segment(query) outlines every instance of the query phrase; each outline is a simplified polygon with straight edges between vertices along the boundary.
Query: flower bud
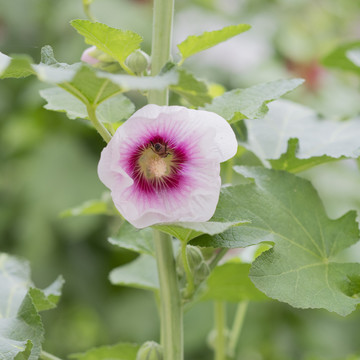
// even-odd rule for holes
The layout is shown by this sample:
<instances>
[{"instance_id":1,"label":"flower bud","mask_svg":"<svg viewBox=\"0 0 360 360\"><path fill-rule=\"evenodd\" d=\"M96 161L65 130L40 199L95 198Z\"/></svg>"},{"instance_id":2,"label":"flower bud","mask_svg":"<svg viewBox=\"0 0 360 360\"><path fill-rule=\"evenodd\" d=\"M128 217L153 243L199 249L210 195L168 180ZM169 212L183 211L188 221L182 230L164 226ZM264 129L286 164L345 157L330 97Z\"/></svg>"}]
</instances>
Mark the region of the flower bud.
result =
<instances>
[{"instance_id":1,"label":"flower bud","mask_svg":"<svg viewBox=\"0 0 360 360\"><path fill-rule=\"evenodd\" d=\"M149 55L142 51L138 49L129 55L125 61L125 64L136 74L140 74L144 72L149 67L150 63L150 59Z\"/></svg>"},{"instance_id":2,"label":"flower bud","mask_svg":"<svg viewBox=\"0 0 360 360\"><path fill-rule=\"evenodd\" d=\"M100 50L94 46L92 46L84 51L81 57L82 61L102 70L114 73L122 71L122 69L119 63L114 58Z\"/></svg>"},{"instance_id":3,"label":"flower bud","mask_svg":"<svg viewBox=\"0 0 360 360\"><path fill-rule=\"evenodd\" d=\"M94 46L87 48L83 53L81 57L81 60L91 65L95 65L95 64L99 63L100 60L97 57L98 51L96 47Z\"/></svg>"},{"instance_id":4,"label":"flower bud","mask_svg":"<svg viewBox=\"0 0 360 360\"><path fill-rule=\"evenodd\" d=\"M188 264L193 275L195 285L199 285L204 279L206 279L210 272L209 266L207 264L201 251L198 247L188 245L186 248L186 252ZM179 276L181 280L184 280L186 277L180 252L177 257L177 271Z\"/></svg>"},{"instance_id":5,"label":"flower bud","mask_svg":"<svg viewBox=\"0 0 360 360\"><path fill-rule=\"evenodd\" d=\"M142 345L138 351L136 356L136 360L163 360L163 354L162 347L157 343L153 341L147 341Z\"/></svg>"}]
</instances>

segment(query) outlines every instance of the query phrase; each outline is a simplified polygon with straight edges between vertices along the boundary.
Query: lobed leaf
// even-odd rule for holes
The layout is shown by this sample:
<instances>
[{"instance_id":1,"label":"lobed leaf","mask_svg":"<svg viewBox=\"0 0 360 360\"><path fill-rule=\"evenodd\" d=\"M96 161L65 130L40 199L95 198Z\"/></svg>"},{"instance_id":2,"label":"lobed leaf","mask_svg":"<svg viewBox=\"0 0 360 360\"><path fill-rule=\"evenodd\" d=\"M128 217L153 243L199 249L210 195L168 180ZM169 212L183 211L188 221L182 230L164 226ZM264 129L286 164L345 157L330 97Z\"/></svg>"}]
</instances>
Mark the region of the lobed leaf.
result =
<instances>
[{"instance_id":1,"label":"lobed leaf","mask_svg":"<svg viewBox=\"0 0 360 360\"><path fill-rule=\"evenodd\" d=\"M141 36L134 32L128 30L124 31L119 29L113 28L101 23L84 20L71 20L71 25L77 30L79 34L83 35L87 44L93 45L104 52L111 56L122 64L124 63L126 59L131 53L140 48L140 45L143 40Z\"/></svg>"},{"instance_id":2,"label":"lobed leaf","mask_svg":"<svg viewBox=\"0 0 360 360\"><path fill-rule=\"evenodd\" d=\"M76 67L76 71L71 79L68 79L64 81L59 81L55 82L62 88L76 97L85 104L91 104L96 106L98 105L107 99L123 91L120 87L107 79L101 78L94 68L84 64Z\"/></svg>"},{"instance_id":3,"label":"lobed leaf","mask_svg":"<svg viewBox=\"0 0 360 360\"><path fill-rule=\"evenodd\" d=\"M42 61L38 64L32 64L31 66L37 76L39 80L47 83L56 84L64 82L72 81L78 70L82 67L82 63L76 63L71 65L64 63L60 63L55 59L52 48L48 45L41 48L41 59Z\"/></svg>"},{"instance_id":4,"label":"lobed leaf","mask_svg":"<svg viewBox=\"0 0 360 360\"><path fill-rule=\"evenodd\" d=\"M114 285L119 285L149 290L157 291L159 288L159 283L156 262L153 256L143 254L128 264L118 267L111 271L109 276L110 282Z\"/></svg>"},{"instance_id":5,"label":"lobed leaf","mask_svg":"<svg viewBox=\"0 0 360 360\"><path fill-rule=\"evenodd\" d=\"M38 312L55 308L60 298L61 294L61 290L64 283L64 280L62 276L59 276L49 287L43 290L38 289L34 287L30 288L29 293L36 308Z\"/></svg>"},{"instance_id":6,"label":"lobed leaf","mask_svg":"<svg viewBox=\"0 0 360 360\"><path fill-rule=\"evenodd\" d=\"M356 62L356 52L360 47L360 41L355 41L345 44L341 45L335 49L322 60L323 65L331 68L335 68L343 70L352 72L360 76L360 67L358 62ZM355 51L355 63L354 60L354 55L353 51Z\"/></svg>"},{"instance_id":7,"label":"lobed leaf","mask_svg":"<svg viewBox=\"0 0 360 360\"><path fill-rule=\"evenodd\" d=\"M127 75L107 73L105 72L98 72L98 76L110 80L114 84L118 86L124 90L122 91L136 90L140 90L144 91L149 90L162 90L166 88L171 85L177 84L178 80L178 75L175 71L171 71L164 74L161 74L157 76L151 76L139 77Z\"/></svg>"},{"instance_id":8,"label":"lobed leaf","mask_svg":"<svg viewBox=\"0 0 360 360\"><path fill-rule=\"evenodd\" d=\"M7 78L21 78L29 76L35 73L31 66L33 60L29 56L25 55L14 55L12 58L0 52L0 79Z\"/></svg>"},{"instance_id":9,"label":"lobed leaf","mask_svg":"<svg viewBox=\"0 0 360 360\"><path fill-rule=\"evenodd\" d=\"M45 89L40 91L40 95L48 102L44 107L48 110L63 112L71 119L81 118L82 119L88 119L88 115L85 104L76 97L72 95L64 89L57 87ZM119 94L107 99L99 104L96 109L96 114L99 120L103 123L118 123L130 117L135 110L134 104L125 96L121 94Z\"/></svg>"},{"instance_id":10,"label":"lobed leaf","mask_svg":"<svg viewBox=\"0 0 360 360\"><path fill-rule=\"evenodd\" d=\"M240 24L236 25L232 25L225 27L222 29L209 32L204 32L203 34L196 36L190 36L185 40L179 44L177 46L182 56L183 60L197 53L212 47L233 37L250 29L252 26L245 24Z\"/></svg>"},{"instance_id":11,"label":"lobed leaf","mask_svg":"<svg viewBox=\"0 0 360 360\"><path fill-rule=\"evenodd\" d=\"M340 263L335 259L338 253L356 243L359 238L359 231L355 212L350 212L336 220L329 219L315 190L308 181L285 172L259 168L235 167L236 171L248 178L253 179L254 183L223 188L218 208L212 220L216 222L217 218L230 220L236 217L251 220L248 224L234 228L212 237L204 235L192 241L194 245L217 247L242 247L261 242L270 242L275 244L273 248L262 253L254 262L250 271L250 277L256 286L268 296L301 308L323 308L346 316L355 309L360 300L355 279L360 277L360 263Z\"/></svg>"},{"instance_id":12,"label":"lobed leaf","mask_svg":"<svg viewBox=\"0 0 360 360\"><path fill-rule=\"evenodd\" d=\"M205 105L204 109L210 111L214 112L220 115L230 122L234 122L239 120L246 119L262 118L267 113L268 109L266 105L270 102L275 100L293 90L302 84L305 80L301 79L291 79L289 80L281 80L260 84L244 89L237 89L227 92L213 100L212 104Z\"/></svg>"},{"instance_id":13,"label":"lobed leaf","mask_svg":"<svg viewBox=\"0 0 360 360\"><path fill-rule=\"evenodd\" d=\"M351 61L357 66L360 67L360 44L359 47L349 50L346 53L347 58Z\"/></svg>"},{"instance_id":14,"label":"lobed leaf","mask_svg":"<svg viewBox=\"0 0 360 360\"><path fill-rule=\"evenodd\" d=\"M58 278L51 286L44 290L35 289L30 279L30 269L28 263L15 257L8 255L4 253L0 253L0 352L3 360L24 359L36 360L39 357L44 334L43 326L38 311L44 310L54 307L58 300L60 295L60 290L63 282L62 278Z\"/></svg>"},{"instance_id":15,"label":"lobed leaf","mask_svg":"<svg viewBox=\"0 0 360 360\"><path fill-rule=\"evenodd\" d=\"M357 158L360 153L360 147L357 135L360 131L360 123L358 118L345 121L332 121L320 119L314 111L304 106L293 103L289 101L280 100L269 105L269 113L263 118L256 121L245 120L248 134L247 141L243 145L265 163L268 159L274 167L294 172L302 171L310 167L326 162L343 158Z\"/></svg>"},{"instance_id":16,"label":"lobed leaf","mask_svg":"<svg viewBox=\"0 0 360 360\"><path fill-rule=\"evenodd\" d=\"M108 240L111 244L133 251L137 252L141 254L145 254L155 256L155 248L154 246L152 232L150 228L139 230L134 227L127 222L124 222L121 226L118 232L115 236L109 238Z\"/></svg>"},{"instance_id":17,"label":"lobed leaf","mask_svg":"<svg viewBox=\"0 0 360 360\"><path fill-rule=\"evenodd\" d=\"M177 84L179 76L176 71L168 71L167 73L152 77L153 76L140 77L108 73L94 68L85 63L76 63L71 65L59 62L55 59L52 48L49 46L42 47L42 62L39 64L32 64L28 58L12 58L0 53L0 78L5 77L19 77L34 74L42 81L51 84L55 84L73 96L85 105L91 105L96 107L112 97L125 91L134 90L139 90L143 91L152 90L161 90L171 85ZM84 106L79 105L79 102L65 95L61 91L49 90L41 91L52 102L47 107L52 110L68 112L69 118L84 117ZM106 103L97 114L103 117L103 122L113 122L114 117L118 118L114 122L122 121L121 117L126 117L133 108L129 100L121 97ZM121 108L118 116L114 113ZM118 103L120 98L123 104ZM112 117L110 121L108 117Z\"/></svg>"},{"instance_id":18,"label":"lobed leaf","mask_svg":"<svg viewBox=\"0 0 360 360\"><path fill-rule=\"evenodd\" d=\"M341 159L346 157L334 158L326 155L320 156L315 156L307 158L302 159L297 157L299 149L299 140L296 138L290 138L288 141L287 151L281 155L278 159L270 159L269 162L272 168L278 170L284 170L293 173L297 173L306 170L310 168L324 163Z\"/></svg>"},{"instance_id":19,"label":"lobed leaf","mask_svg":"<svg viewBox=\"0 0 360 360\"><path fill-rule=\"evenodd\" d=\"M268 299L263 293L256 288L249 278L250 264L235 262L229 262L222 265L215 267L206 281L205 290L200 300L230 301L228 302L240 302L246 300L259 301Z\"/></svg>"},{"instance_id":20,"label":"lobed leaf","mask_svg":"<svg viewBox=\"0 0 360 360\"><path fill-rule=\"evenodd\" d=\"M11 58L8 56L0 52L0 74L1 76L4 72L9 66L11 62Z\"/></svg>"},{"instance_id":21,"label":"lobed leaf","mask_svg":"<svg viewBox=\"0 0 360 360\"><path fill-rule=\"evenodd\" d=\"M25 346L25 350L17 354L14 359L17 360L28 360L31 354L31 352L33 345L31 341L29 340L28 340ZM17 345L14 344L15 348Z\"/></svg>"},{"instance_id":22,"label":"lobed leaf","mask_svg":"<svg viewBox=\"0 0 360 360\"><path fill-rule=\"evenodd\" d=\"M92 349L84 353L70 354L69 359L82 360L136 360L136 355L141 345L132 344L128 343L121 343L116 345L108 346L104 346Z\"/></svg>"},{"instance_id":23,"label":"lobed leaf","mask_svg":"<svg viewBox=\"0 0 360 360\"><path fill-rule=\"evenodd\" d=\"M177 71L179 75L179 79L177 84L169 86L171 90L181 96L185 99L192 105L197 107L199 106L203 106L207 103L210 103L212 99L211 95L209 93L209 89L205 83L197 79L189 72L182 68L178 68Z\"/></svg>"},{"instance_id":24,"label":"lobed leaf","mask_svg":"<svg viewBox=\"0 0 360 360\"><path fill-rule=\"evenodd\" d=\"M166 223L152 226L154 228L161 231L171 235L183 242L188 242L193 239L203 234L213 235L221 233L225 231L234 226L238 226L247 223L246 221L232 221L228 222L224 221L210 221L206 222L183 222L164 224Z\"/></svg>"}]
</instances>

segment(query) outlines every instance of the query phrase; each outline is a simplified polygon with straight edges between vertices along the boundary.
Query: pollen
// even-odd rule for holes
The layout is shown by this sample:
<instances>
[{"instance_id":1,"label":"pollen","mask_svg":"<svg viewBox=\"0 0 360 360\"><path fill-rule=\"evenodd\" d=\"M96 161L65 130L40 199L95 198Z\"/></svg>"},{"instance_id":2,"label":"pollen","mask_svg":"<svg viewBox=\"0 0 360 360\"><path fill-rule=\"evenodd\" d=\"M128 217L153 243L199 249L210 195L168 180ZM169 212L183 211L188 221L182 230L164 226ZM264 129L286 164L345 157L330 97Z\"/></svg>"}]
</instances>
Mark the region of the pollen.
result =
<instances>
[{"instance_id":1,"label":"pollen","mask_svg":"<svg viewBox=\"0 0 360 360\"><path fill-rule=\"evenodd\" d=\"M141 156L138 159L136 169L139 171L135 171L142 177L143 175L147 180L156 179L160 179L165 177L169 175L172 171L174 165L172 161L172 156L167 156L166 158L162 157L157 154L150 148L146 148L145 151L143 148Z\"/></svg>"},{"instance_id":2,"label":"pollen","mask_svg":"<svg viewBox=\"0 0 360 360\"><path fill-rule=\"evenodd\" d=\"M158 156L157 156L149 160L147 166L148 173L149 173L155 177L157 178L161 178L162 176L166 175L168 167L167 163L166 162L164 159Z\"/></svg>"}]
</instances>

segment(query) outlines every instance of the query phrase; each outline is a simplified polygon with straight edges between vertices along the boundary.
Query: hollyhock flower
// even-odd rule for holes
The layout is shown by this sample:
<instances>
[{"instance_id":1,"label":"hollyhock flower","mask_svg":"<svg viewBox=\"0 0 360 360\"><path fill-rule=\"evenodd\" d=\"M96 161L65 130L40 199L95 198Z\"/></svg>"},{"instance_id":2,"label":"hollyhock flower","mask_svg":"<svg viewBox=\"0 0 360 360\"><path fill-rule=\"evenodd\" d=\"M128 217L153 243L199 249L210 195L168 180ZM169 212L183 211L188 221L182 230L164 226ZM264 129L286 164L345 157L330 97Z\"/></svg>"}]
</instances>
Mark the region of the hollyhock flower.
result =
<instances>
[{"instance_id":1,"label":"hollyhock flower","mask_svg":"<svg viewBox=\"0 0 360 360\"><path fill-rule=\"evenodd\" d=\"M119 127L108 145L103 149L97 172L101 180L110 190L115 205L124 218L137 228L141 228L163 222L183 222L187 221L200 222L209 220L214 213L218 200L221 185L220 172L220 163L234 156L237 150L237 142L234 133L227 121L215 113L199 110L193 110L178 106L159 106L150 104L135 112L123 125Z\"/></svg>"}]
</instances>

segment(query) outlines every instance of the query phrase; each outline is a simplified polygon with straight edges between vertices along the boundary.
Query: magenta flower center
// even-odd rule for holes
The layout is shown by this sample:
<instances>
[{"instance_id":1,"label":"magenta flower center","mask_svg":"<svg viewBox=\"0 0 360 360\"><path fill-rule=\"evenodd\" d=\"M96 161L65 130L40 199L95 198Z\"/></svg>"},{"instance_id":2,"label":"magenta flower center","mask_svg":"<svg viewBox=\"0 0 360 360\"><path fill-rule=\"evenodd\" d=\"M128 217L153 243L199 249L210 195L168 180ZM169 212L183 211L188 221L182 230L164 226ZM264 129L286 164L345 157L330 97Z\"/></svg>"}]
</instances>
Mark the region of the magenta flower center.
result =
<instances>
[{"instance_id":1,"label":"magenta flower center","mask_svg":"<svg viewBox=\"0 0 360 360\"><path fill-rule=\"evenodd\" d=\"M134 186L139 190L146 193L156 193L179 187L182 183L184 170L187 159L186 152L183 146L176 144L172 141L157 135L152 137L143 144L138 146L129 158L128 165L128 173L134 181Z\"/></svg>"}]
</instances>

